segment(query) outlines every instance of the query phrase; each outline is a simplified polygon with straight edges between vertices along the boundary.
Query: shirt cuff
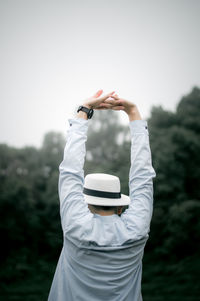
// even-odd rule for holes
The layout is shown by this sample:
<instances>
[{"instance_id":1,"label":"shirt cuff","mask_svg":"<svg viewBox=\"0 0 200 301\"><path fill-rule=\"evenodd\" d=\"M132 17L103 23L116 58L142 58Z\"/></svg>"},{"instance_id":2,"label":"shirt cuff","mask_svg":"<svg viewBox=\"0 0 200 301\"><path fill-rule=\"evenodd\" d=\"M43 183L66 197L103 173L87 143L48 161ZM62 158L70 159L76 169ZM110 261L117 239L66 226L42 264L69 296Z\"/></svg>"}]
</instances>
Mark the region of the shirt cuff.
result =
<instances>
[{"instance_id":1,"label":"shirt cuff","mask_svg":"<svg viewBox=\"0 0 200 301\"><path fill-rule=\"evenodd\" d=\"M148 129L147 122L146 120L133 120L135 121L130 121L129 124L130 129L131 133L131 135L139 133L148 133Z\"/></svg>"},{"instance_id":2,"label":"shirt cuff","mask_svg":"<svg viewBox=\"0 0 200 301\"><path fill-rule=\"evenodd\" d=\"M88 129L89 122L90 121L83 118L69 118L68 120L70 128L69 127L69 131L78 131L84 134L86 134Z\"/></svg>"}]
</instances>

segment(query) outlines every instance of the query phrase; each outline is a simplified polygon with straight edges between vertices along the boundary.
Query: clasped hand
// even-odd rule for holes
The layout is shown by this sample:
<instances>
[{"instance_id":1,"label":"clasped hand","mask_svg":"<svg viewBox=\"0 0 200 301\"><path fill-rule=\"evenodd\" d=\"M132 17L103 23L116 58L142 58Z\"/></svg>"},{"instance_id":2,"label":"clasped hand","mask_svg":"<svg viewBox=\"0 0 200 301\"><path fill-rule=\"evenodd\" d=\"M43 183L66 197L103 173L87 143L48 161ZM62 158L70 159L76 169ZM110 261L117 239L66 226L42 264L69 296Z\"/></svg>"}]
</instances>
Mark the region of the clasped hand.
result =
<instances>
[{"instance_id":1,"label":"clasped hand","mask_svg":"<svg viewBox=\"0 0 200 301\"><path fill-rule=\"evenodd\" d=\"M136 105L133 103L129 101L122 98L119 98L117 94L114 94L115 90L109 93L104 96L101 96L103 92L103 90L98 90L92 97L88 98L84 101L83 105L91 109L98 110L108 109L117 110L123 110L129 117L129 121L136 120L140 120L141 116Z\"/></svg>"},{"instance_id":2,"label":"clasped hand","mask_svg":"<svg viewBox=\"0 0 200 301\"><path fill-rule=\"evenodd\" d=\"M103 91L104 90L99 90L91 97L86 99L84 102L84 106L85 106L92 109L99 110L107 109L120 110L124 109L123 105L122 105L120 100L116 94L113 96L114 93L115 91L109 93L104 96L100 97L102 95ZM114 97L113 99L112 96Z\"/></svg>"}]
</instances>

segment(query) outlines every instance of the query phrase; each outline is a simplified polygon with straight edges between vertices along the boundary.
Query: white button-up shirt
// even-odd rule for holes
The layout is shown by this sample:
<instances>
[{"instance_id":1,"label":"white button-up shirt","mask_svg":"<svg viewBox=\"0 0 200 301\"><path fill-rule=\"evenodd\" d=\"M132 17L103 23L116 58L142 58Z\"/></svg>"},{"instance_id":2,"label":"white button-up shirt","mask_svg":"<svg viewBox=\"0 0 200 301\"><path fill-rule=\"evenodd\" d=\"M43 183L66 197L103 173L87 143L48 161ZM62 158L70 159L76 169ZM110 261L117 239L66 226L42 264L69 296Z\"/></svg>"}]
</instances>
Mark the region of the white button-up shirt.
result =
<instances>
[{"instance_id":1,"label":"white button-up shirt","mask_svg":"<svg viewBox=\"0 0 200 301\"><path fill-rule=\"evenodd\" d=\"M116 214L108 216L103 216L91 213L84 199L83 191L84 181L84 171L83 169L86 151L85 143L87 139L87 133L90 120L86 120L82 118L69 119L70 126L68 132L66 144L64 151L64 157L59 167L59 183L58 183L60 203L60 211L63 234L63 245L47 301L142 301L141 287L142 271L142 260L145 245L149 235L153 206L153 183L152 178L155 177L155 172L152 166L147 123L145 120L138 120L129 122L131 136L131 165L129 175L129 193L131 201L128 209L120 216Z\"/></svg>"}]
</instances>

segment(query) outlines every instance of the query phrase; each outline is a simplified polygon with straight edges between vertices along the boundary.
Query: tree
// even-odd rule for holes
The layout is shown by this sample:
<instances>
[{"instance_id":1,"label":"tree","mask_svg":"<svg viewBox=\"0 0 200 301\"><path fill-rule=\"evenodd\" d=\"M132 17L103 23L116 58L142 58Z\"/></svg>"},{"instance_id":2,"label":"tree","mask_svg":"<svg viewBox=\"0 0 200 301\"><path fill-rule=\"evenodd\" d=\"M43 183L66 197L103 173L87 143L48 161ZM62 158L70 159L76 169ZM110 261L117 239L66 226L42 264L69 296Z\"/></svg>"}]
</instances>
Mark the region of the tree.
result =
<instances>
[{"instance_id":1,"label":"tree","mask_svg":"<svg viewBox=\"0 0 200 301\"><path fill-rule=\"evenodd\" d=\"M63 134L57 132L51 131L52 132L48 132L44 137L41 150L42 158L44 164L50 168L50 172L58 169L58 166L61 162L63 158L63 152L66 141L64 140L66 140L63 135Z\"/></svg>"},{"instance_id":2,"label":"tree","mask_svg":"<svg viewBox=\"0 0 200 301\"><path fill-rule=\"evenodd\" d=\"M88 132L88 137L86 145L87 152L86 157L85 170L85 174L92 173L101 172L106 173L110 173L119 177L120 179L122 189L124 193L128 193L128 178L130 158L130 132L129 128L124 126L120 124L119 119L119 113L111 110L106 110L104 111L96 111L94 121L93 119L92 127L89 127Z\"/></svg>"},{"instance_id":3,"label":"tree","mask_svg":"<svg viewBox=\"0 0 200 301\"><path fill-rule=\"evenodd\" d=\"M198 88L194 88L188 95L183 97L177 107L177 111L173 113L162 109L162 107L154 108L152 109L151 116L149 120L150 138L154 167L157 174L155 181L155 199L160 202L166 203L167 207L169 202L180 202L189 199L200 199L200 193L198 188L200 184L200 155L200 133L199 135L200 121L199 117L200 111L200 91Z\"/></svg>"}]
</instances>

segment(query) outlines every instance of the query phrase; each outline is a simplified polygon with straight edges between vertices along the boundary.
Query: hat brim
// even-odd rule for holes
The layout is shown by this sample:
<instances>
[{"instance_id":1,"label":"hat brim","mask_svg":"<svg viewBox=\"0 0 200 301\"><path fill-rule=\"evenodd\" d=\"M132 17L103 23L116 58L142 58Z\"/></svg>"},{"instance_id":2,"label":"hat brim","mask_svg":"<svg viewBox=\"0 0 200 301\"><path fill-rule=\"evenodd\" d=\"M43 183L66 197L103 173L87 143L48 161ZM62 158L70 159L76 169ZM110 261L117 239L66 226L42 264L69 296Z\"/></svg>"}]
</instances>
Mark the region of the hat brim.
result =
<instances>
[{"instance_id":1,"label":"hat brim","mask_svg":"<svg viewBox=\"0 0 200 301\"><path fill-rule=\"evenodd\" d=\"M121 193L121 198L117 199L105 198L97 197L84 194L85 201L87 204L103 206L118 206L129 205L130 203L130 197L126 195L122 194Z\"/></svg>"}]
</instances>

